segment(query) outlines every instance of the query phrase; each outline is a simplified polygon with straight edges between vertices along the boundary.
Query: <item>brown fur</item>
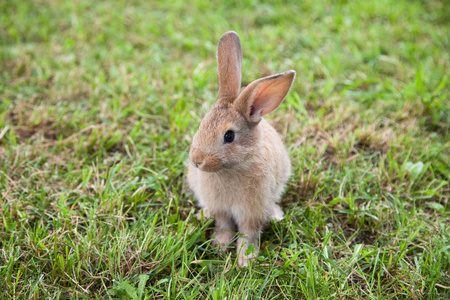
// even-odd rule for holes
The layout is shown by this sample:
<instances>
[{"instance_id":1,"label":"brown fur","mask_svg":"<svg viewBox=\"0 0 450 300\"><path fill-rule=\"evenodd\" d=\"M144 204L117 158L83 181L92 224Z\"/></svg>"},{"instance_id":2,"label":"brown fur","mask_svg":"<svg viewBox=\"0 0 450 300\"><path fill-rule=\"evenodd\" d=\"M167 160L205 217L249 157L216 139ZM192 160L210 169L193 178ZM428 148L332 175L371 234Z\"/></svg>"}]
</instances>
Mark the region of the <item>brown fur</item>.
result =
<instances>
[{"instance_id":1,"label":"brown fur","mask_svg":"<svg viewBox=\"0 0 450 300\"><path fill-rule=\"evenodd\" d=\"M283 218L282 210L277 204L280 200L290 174L290 163L289 156L278 133L262 117L276 109L282 101L289 90L295 76L295 71L289 71L253 81L240 95L242 54L239 38L235 32L227 32L221 39L218 50L219 98L203 119L198 130L193 139L190 151L187 181L197 199L208 215L216 218L215 242L224 248L234 237L234 229L238 228L240 235L237 242L238 266L246 266L249 259L258 254L258 238L264 224L271 218L278 220ZM224 143L224 134L231 129L235 134L234 142ZM245 251L251 243L255 246L254 255L245 255Z\"/></svg>"},{"instance_id":2,"label":"brown fur","mask_svg":"<svg viewBox=\"0 0 450 300\"><path fill-rule=\"evenodd\" d=\"M218 97L232 101L238 96L241 84L242 52L239 37L235 32L227 32L220 39L217 52L217 57L218 65L220 69L218 73L219 87Z\"/></svg>"}]
</instances>

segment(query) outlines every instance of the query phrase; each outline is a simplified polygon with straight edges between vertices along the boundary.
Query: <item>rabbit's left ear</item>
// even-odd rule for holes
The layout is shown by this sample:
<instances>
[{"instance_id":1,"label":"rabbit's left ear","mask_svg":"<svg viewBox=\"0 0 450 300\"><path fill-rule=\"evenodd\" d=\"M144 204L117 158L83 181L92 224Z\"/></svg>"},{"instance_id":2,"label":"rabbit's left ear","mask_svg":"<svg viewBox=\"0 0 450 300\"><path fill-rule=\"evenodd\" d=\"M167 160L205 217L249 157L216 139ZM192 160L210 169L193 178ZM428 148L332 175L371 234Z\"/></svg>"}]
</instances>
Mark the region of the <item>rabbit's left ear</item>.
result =
<instances>
[{"instance_id":1,"label":"rabbit's left ear","mask_svg":"<svg viewBox=\"0 0 450 300\"><path fill-rule=\"evenodd\" d=\"M256 80L249 84L242 92L233 104L237 110L241 112L248 121L252 123L256 123L260 121L263 116L275 110L281 103L289 91L295 77L296 73L293 69L289 71L283 72Z\"/></svg>"},{"instance_id":2,"label":"rabbit's left ear","mask_svg":"<svg viewBox=\"0 0 450 300\"><path fill-rule=\"evenodd\" d=\"M233 31L229 31L222 36L219 43L217 51L218 74L219 84L218 98L225 98L233 101L238 97L241 85L242 59L242 52L240 40L238 34Z\"/></svg>"}]
</instances>

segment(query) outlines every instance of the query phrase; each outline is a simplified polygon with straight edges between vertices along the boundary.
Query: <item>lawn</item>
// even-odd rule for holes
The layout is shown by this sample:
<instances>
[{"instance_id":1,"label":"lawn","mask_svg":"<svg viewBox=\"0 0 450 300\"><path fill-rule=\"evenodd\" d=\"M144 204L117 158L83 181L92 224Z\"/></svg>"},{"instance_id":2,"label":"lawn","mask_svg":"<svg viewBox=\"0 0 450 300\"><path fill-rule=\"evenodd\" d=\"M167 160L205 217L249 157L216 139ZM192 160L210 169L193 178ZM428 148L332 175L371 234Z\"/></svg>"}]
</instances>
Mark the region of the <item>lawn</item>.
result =
<instances>
[{"instance_id":1,"label":"lawn","mask_svg":"<svg viewBox=\"0 0 450 300\"><path fill-rule=\"evenodd\" d=\"M0 4L0 299L316 299L450 299L450 21L450 5L445 1L251 1L55 1L23 1L3 0ZM195 200L184 183L190 141L202 117L217 98L217 82L215 52L220 36L229 29L240 33L243 52L243 86L262 76L293 69L298 73L293 86L280 108L267 117L285 139L294 169L281 205L287 216L281 222L268 224L260 239L260 256L247 268L236 268L236 252L223 253L210 243L213 221L197 220Z\"/></svg>"}]
</instances>

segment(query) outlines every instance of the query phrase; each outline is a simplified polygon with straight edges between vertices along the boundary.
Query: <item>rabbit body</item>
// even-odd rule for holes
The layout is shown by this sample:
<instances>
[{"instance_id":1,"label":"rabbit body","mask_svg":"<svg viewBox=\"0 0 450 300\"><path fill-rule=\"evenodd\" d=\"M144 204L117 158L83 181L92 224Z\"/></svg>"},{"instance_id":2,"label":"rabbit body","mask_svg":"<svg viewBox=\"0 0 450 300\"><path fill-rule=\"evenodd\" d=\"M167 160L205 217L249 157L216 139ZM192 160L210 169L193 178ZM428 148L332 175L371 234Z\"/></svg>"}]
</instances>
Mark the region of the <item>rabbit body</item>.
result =
<instances>
[{"instance_id":1,"label":"rabbit body","mask_svg":"<svg viewBox=\"0 0 450 300\"><path fill-rule=\"evenodd\" d=\"M264 118L254 130L259 138L252 146L252 150L244 155L242 160L235 168L226 169L216 172L204 172L190 164L188 168L188 183L198 200L199 206L206 209L211 216L221 212L228 214L239 224L246 220L255 220L255 222L264 223L271 217L279 221L283 216L281 210L275 206L280 200L286 184L290 175L290 163L289 156L277 132Z\"/></svg>"},{"instance_id":2,"label":"rabbit body","mask_svg":"<svg viewBox=\"0 0 450 300\"><path fill-rule=\"evenodd\" d=\"M278 133L263 117L277 108L289 90L295 76L295 71L289 71L262 78L253 82L240 93L242 54L239 37L235 32L227 32L222 36L218 49L219 98L203 119L198 130L194 136L190 149L187 179L188 184L206 215L215 218L214 242L222 247L226 247L232 240L237 229L240 233L237 242L238 266L246 266L249 259L257 255L259 235L265 223L270 219L281 220L284 214L278 205L289 177L291 167L288 153ZM253 254L244 254L251 243L255 246Z\"/></svg>"}]
</instances>

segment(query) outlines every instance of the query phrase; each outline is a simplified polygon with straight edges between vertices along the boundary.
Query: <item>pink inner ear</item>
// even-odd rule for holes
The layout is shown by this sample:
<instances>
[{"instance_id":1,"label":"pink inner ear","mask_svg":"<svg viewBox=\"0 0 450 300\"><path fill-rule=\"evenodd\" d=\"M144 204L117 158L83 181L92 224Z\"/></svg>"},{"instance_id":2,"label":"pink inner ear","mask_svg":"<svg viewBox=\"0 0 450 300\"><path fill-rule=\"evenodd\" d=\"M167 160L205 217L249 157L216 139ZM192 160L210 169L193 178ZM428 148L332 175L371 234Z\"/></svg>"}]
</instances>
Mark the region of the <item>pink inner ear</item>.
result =
<instances>
[{"instance_id":1,"label":"pink inner ear","mask_svg":"<svg viewBox=\"0 0 450 300\"><path fill-rule=\"evenodd\" d=\"M259 79L253 82L245 88L237 100L236 105L241 106L244 114L250 117L252 121L259 121L261 117L275 110L281 103L289 90L295 75L295 71L287 71L275 75Z\"/></svg>"},{"instance_id":2,"label":"pink inner ear","mask_svg":"<svg viewBox=\"0 0 450 300\"><path fill-rule=\"evenodd\" d=\"M251 106L251 111L250 116L258 112L263 115L271 111L277 107L279 103L276 98L277 97L273 98L278 94L276 89L277 85L276 82L271 82L265 83L263 82L257 89L254 98L253 102ZM268 108L267 112L264 111ZM272 106L274 106L273 108L272 110Z\"/></svg>"},{"instance_id":3,"label":"pink inner ear","mask_svg":"<svg viewBox=\"0 0 450 300\"><path fill-rule=\"evenodd\" d=\"M261 114L260 115L264 114L263 111L268 105L267 103L261 101L257 102L258 98L257 100L256 98L252 106L251 104L250 111L250 116L252 116L257 113ZM259 103L260 102L262 103Z\"/></svg>"}]
</instances>

